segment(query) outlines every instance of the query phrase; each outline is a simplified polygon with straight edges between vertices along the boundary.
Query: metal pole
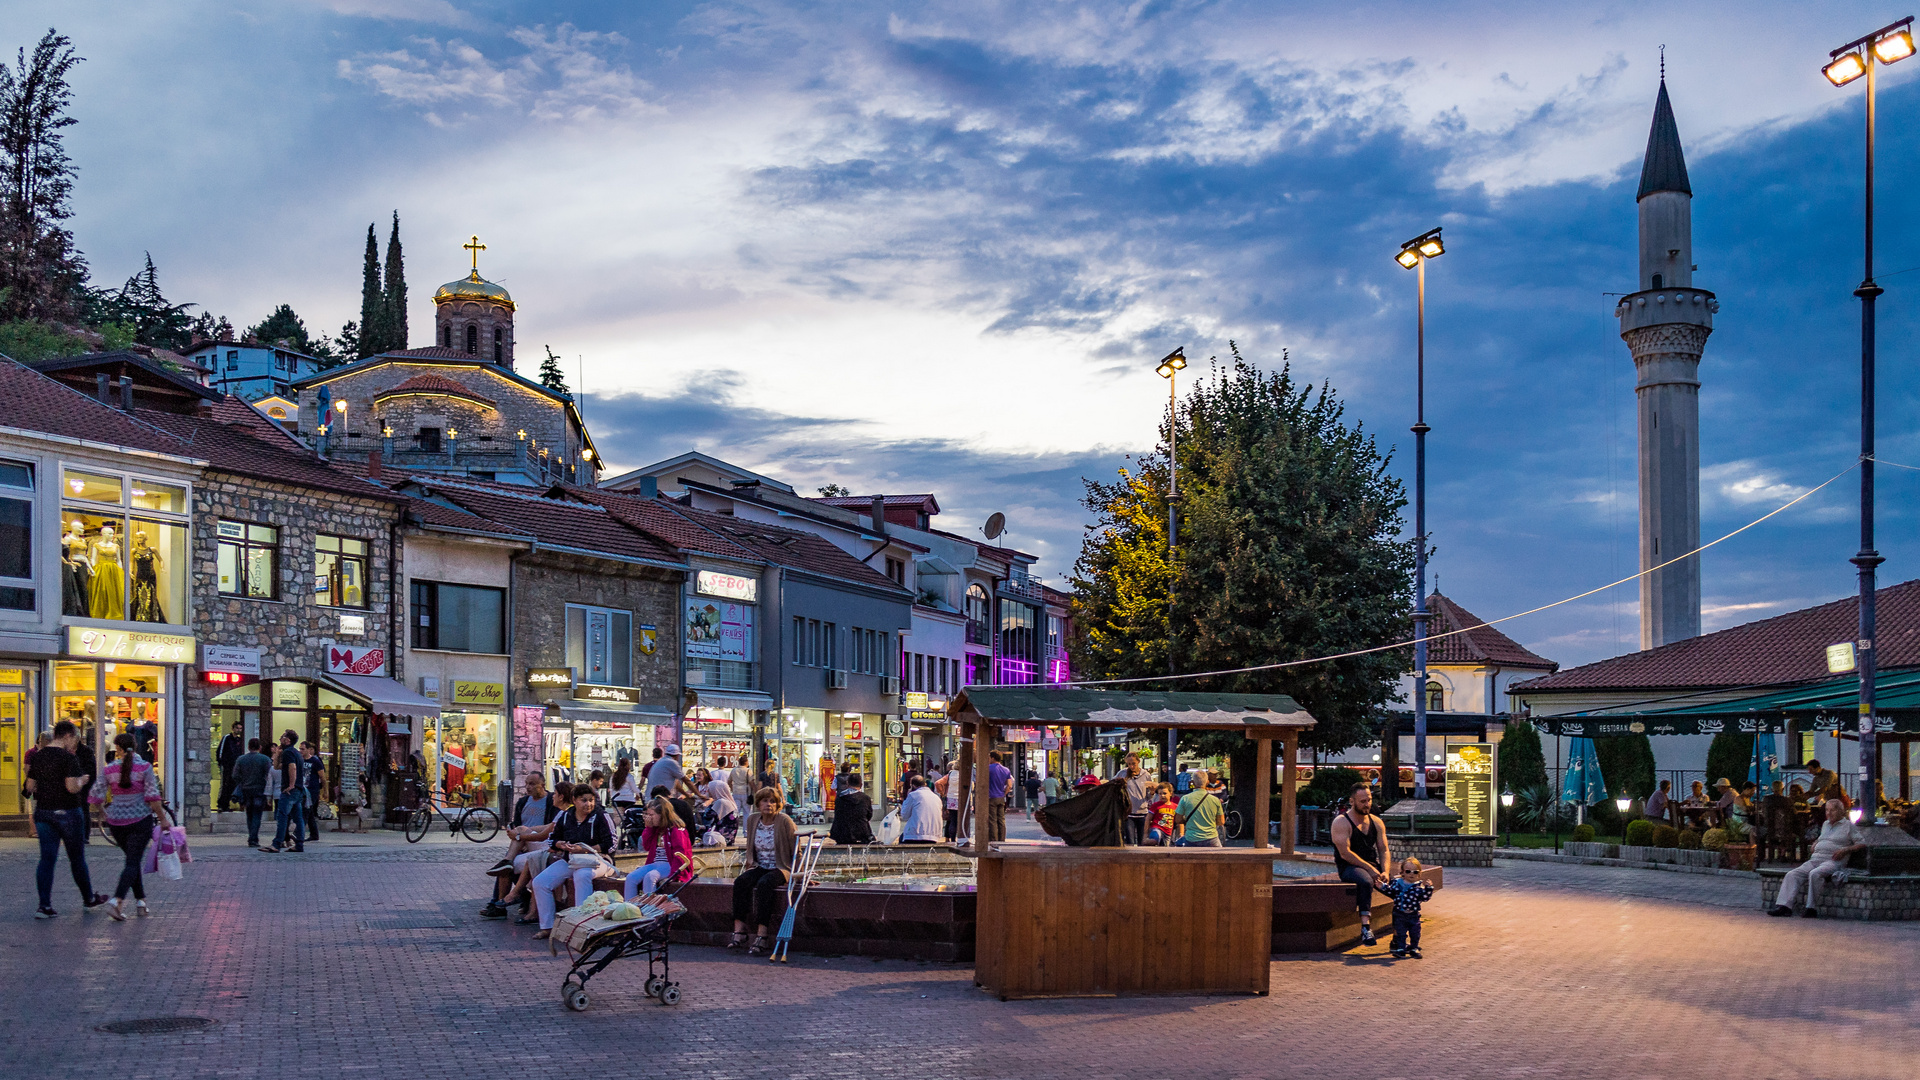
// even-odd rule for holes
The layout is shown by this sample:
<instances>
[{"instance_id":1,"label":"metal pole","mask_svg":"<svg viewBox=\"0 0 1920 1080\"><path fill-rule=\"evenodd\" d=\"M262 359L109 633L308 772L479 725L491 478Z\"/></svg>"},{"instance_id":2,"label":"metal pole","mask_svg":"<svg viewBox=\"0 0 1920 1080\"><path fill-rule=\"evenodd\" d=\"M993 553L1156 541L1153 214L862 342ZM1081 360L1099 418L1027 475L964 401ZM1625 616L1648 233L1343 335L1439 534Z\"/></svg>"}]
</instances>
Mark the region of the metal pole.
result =
<instances>
[{"instance_id":1,"label":"metal pole","mask_svg":"<svg viewBox=\"0 0 1920 1080\"><path fill-rule=\"evenodd\" d=\"M1871 46L1862 49L1867 68L1865 165L1864 280L1854 294L1862 300L1860 550L1851 560L1859 573L1858 638L1859 702L1858 733L1861 767L1860 806L1870 822L1877 813L1877 762L1875 730L1875 600L1876 568L1883 559L1874 548L1874 510L1875 376L1876 370L1875 303L1882 290L1873 281L1876 57Z\"/></svg>"},{"instance_id":2,"label":"metal pole","mask_svg":"<svg viewBox=\"0 0 1920 1080\"><path fill-rule=\"evenodd\" d=\"M1411 429L1416 436L1416 571L1414 712L1415 800L1428 798L1426 775L1427 756L1427 717L1428 613L1425 594L1426 554L1424 494L1426 462L1425 439L1429 429L1424 420L1424 314L1426 257L1422 256L1417 266L1418 290L1416 402L1416 423Z\"/></svg>"},{"instance_id":3,"label":"metal pole","mask_svg":"<svg viewBox=\"0 0 1920 1080\"><path fill-rule=\"evenodd\" d=\"M1171 677L1176 673L1173 649L1173 567L1177 542L1177 505L1178 501L1177 478L1177 369L1168 373L1170 399L1169 418L1169 456L1170 484L1168 504L1169 608L1168 673ZM1166 732L1166 760L1163 768L1167 783L1172 783L1176 770L1178 731L1170 727ZM1175 689L1171 681L1168 688Z\"/></svg>"}]
</instances>

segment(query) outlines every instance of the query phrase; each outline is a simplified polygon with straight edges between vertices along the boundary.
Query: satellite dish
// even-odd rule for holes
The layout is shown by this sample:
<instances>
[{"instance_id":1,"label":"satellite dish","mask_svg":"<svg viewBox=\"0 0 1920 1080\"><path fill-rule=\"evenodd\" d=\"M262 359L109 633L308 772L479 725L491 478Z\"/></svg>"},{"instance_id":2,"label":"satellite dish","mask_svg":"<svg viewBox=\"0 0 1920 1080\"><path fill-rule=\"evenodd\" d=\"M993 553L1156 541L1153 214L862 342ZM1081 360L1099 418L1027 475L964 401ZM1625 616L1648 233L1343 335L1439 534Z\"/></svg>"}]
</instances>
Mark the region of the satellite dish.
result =
<instances>
[{"instance_id":1,"label":"satellite dish","mask_svg":"<svg viewBox=\"0 0 1920 1080\"><path fill-rule=\"evenodd\" d=\"M1004 513L994 512L987 520L982 530L989 540L996 539L1005 531L1006 519Z\"/></svg>"}]
</instances>

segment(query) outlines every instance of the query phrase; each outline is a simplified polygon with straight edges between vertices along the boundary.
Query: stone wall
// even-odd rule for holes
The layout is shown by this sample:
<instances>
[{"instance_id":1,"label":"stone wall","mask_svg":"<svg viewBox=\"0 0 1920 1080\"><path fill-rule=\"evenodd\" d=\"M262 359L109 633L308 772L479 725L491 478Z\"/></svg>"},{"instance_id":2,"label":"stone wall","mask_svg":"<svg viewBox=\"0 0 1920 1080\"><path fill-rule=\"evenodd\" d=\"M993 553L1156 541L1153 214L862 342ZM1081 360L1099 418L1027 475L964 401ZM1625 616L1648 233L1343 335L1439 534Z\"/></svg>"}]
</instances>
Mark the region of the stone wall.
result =
<instances>
[{"instance_id":1,"label":"stone wall","mask_svg":"<svg viewBox=\"0 0 1920 1080\"><path fill-rule=\"evenodd\" d=\"M1410 857L1419 859L1424 867L1491 867L1493 862L1494 836L1464 834L1458 835L1398 834L1388 833L1389 853L1395 862Z\"/></svg>"},{"instance_id":2,"label":"stone wall","mask_svg":"<svg viewBox=\"0 0 1920 1080\"><path fill-rule=\"evenodd\" d=\"M316 678L325 671L324 646L328 642L389 650L388 675L401 678L400 657L390 634L403 599L392 592L391 583L400 579L400 554L393 535L399 506L376 498L359 498L209 470L194 490L192 522L192 594L194 598L194 633L202 645L261 649L262 678ZM217 571L218 523L221 519L276 526L280 533L276 599L262 600L220 594ZM196 760L188 761L182 811L188 823L205 825L217 767L211 759L211 698L228 688L210 685L195 671L187 678L184 737ZM364 540L368 543L367 606L363 609L325 606L313 594L315 539L321 533ZM340 615L364 616L365 634L355 637L340 634Z\"/></svg>"},{"instance_id":3,"label":"stone wall","mask_svg":"<svg viewBox=\"0 0 1920 1080\"><path fill-rule=\"evenodd\" d=\"M523 685L527 668L568 667L566 605L572 603L632 612L634 620L633 685L642 691L642 705L679 715L682 710L680 617L684 572L571 554L535 553L514 563L513 640L514 702L524 704L552 699L565 702L565 692L545 691L537 698ZM655 650L650 656L640 651L641 627L655 627Z\"/></svg>"},{"instance_id":4,"label":"stone wall","mask_svg":"<svg viewBox=\"0 0 1920 1080\"><path fill-rule=\"evenodd\" d=\"M576 460L582 445L566 404L486 364L395 359L326 381L333 400L349 402L347 431L333 430L328 441L331 457L363 461L372 450L381 448L383 424L393 427L394 456L385 462L386 469L404 468L409 460L438 464L448 460L444 451L434 455L419 450L418 435L423 427L458 430L459 460L478 470L509 469L520 444L519 431L526 431L531 454L536 460L541 447L569 462ZM459 384L482 401L447 393L411 393L374 400L414 376L429 373ZM302 433L311 438L317 416L318 386L300 390Z\"/></svg>"},{"instance_id":5,"label":"stone wall","mask_svg":"<svg viewBox=\"0 0 1920 1080\"><path fill-rule=\"evenodd\" d=\"M1828 884L1822 891L1818 910L1821 917L1871 921L1895 921L1920 920L1920 876L1902 875ZM1762 907L1771 907L1776 904L1785 871L1765 869L1760 871Z\"/></svg>"}]
</instances>

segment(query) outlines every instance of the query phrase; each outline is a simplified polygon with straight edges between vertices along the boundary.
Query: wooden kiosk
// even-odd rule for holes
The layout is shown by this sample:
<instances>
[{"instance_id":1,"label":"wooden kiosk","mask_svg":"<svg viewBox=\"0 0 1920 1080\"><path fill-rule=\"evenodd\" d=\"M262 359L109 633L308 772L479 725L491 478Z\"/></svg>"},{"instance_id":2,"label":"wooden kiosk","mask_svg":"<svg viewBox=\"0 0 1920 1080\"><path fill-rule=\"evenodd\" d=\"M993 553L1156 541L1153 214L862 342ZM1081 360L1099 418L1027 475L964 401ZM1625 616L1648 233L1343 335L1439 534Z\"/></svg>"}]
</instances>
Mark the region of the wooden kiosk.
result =
<instances>
[{"instance_id":1,"label":"wooden kiosk","mask_svg":"<svg viewBox=\"0 0 1920 1080\"><path fill-rule=\"evenodd\" d=\"M1243 731L1258 744L1253 848L1074 847L980 842L988 833L988 799L974 799L973 847L962 851L977 859L976 983L1001 998L1268 992L1273 917L1272 862L1293 852L1295 769L1298 734L1316 722L1289 697L1279 695L1119 692L1037 686L968 687L951 701L948 716L972 731L962 750L961 770L975 792L986 789L991 727L999 725ZM1282 747L1281 844L1278 853L1268 845L1270 799L1275 741Z\"/></svg>"}]
</instances>

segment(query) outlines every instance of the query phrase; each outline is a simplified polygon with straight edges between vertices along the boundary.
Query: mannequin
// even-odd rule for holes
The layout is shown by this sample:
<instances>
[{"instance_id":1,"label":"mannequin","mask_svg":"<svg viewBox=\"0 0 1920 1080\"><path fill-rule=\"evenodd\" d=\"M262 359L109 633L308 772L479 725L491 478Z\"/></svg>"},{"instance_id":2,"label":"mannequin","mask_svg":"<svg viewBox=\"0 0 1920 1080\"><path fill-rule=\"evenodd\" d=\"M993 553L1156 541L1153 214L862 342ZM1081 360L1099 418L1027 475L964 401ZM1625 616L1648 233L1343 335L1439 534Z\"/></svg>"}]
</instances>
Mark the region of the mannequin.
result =
<instances>
[{"instance_id":1,"label":"mannequin","mask_svg":"<svg viewBox=\"0 0 1920 1080\"><path fill-rule=\"evenodd\" d=\"M120 546L112 526L106 524L92 546L93 575L90 589L89 602L90 614L92 618L119 620L125 618L124 597L124 573L120 565Z\"/></svg>"},{"instance_id":2,"label":"mannequin","mask_svg":"<svg viewBox=\"0 0 1920 1080\"><path fill-rule=\"evenodd\" d=\"M83 523L77 519L70 522L68 531L61 539L63 564L62 569L62 599L64 616L88 617L91 577L91 568L88 543L85 537Z\"/></svg>"},{"instance_id":3,"label":"mannequin","mask_svg":"<svg viewBox=\"0 0 1920 1080\"><path fill-rule=\"evenodd\" d=\"M132 607L130 618L135 621L166 622L165 614L159 599L157 570L160 562L159 554L149 543L144 532L134 532L131 555L132 571Z\"/></svg>"}]
</instances>

